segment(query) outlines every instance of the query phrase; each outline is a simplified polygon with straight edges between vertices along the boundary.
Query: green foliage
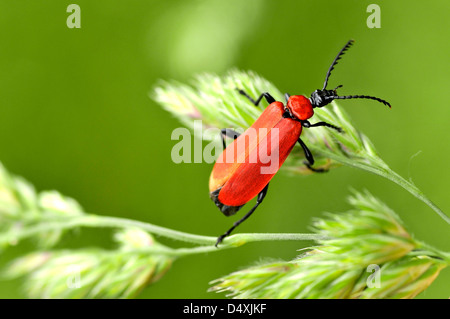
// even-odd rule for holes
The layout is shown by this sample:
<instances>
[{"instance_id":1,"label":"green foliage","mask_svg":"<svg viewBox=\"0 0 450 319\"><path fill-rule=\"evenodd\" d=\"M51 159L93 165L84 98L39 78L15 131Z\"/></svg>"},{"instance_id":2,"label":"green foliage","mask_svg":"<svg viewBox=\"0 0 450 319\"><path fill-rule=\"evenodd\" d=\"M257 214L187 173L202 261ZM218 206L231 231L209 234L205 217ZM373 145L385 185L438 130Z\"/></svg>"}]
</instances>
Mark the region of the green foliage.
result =
<instances>
[{"instance_id":1,"label":"green foliage","mask_svg":"<svg viewBox=\"0 0 450 319\"><path fill-rule=\"evenodd\" d=\"M3 237L10 235L9 241L0 242L0 248L4 248L10 245L14 245L17 241L13 234L19 229L30 227L39 223L45 223L46 220L52 221L67 217L79 216L84 213L81 207L74 199L63 196L57 192L51 191L37 193L32 185L22 178L14 176L8 173L0 162L0 230ZM42 232L35 237L39 247L45 248L53 246L60 238L62 234L62 230L55 230L47 232Z\"/></svg>"},{"instance_id":2,"label":"green foliage","mask_svg":"<svg viewBox=\"0 0 450 319\"><path fill-rule=\"evenodd\" d=\"M112 251L98 248L86 248L75 250L48 250L60 240L64 230L77 228L76 218L89 217L74 199L66 197L55 191L36 192L33 186L22 178L11 175L0 163L0 223L1 227L0 244L3 249L16 245L23 238L31 238L36 244L37 250L15 260L3 272L3 279L25 277L25 292L31 298L127 298L135 296L146 286L156 281L170 268L173 258L163 254L150 254L145 248L157 248L163 246L154 241L151 235L139 229L127 228L115 232L115 237L118 247Z\"/></svg>"},{"instance_id":3,"label":"green foliage","mask_svg":"<svg viewBox=\"0 0 450 319\"><path fill-rule=\"evenodd\" d=\"M414 239L403 226L397 215L382 202L368 193L355 193L349 200L354 208L346 213L330 214L328 219L317 219L313 224L314 231L329 239L319 240L320 245L308 248L308 252L289 262L282 261L259 265L235 272L214 281L209 291L226 292L228 296L236 298L390 298L413 298L428 287L435 279L441 270L450 264L449 256L444 253L428 252L423 250L422 244Z\"/></svg>"},{"instance_id":4,"label":"green foliage","mask_svg":"<svg viewBox=\"0 0 450 319\"><path fill-rule=\"evenodd\" d=\"M118 249L110 251L96 248L73 250L60 250L33 252L12 262L4 272L4 276L8 279L25 276L25 292L31 298L130 298L136 296L143 288L159 279L170 267L173 259L163 255L151 254L145 251L138 252L137 249L157 245L152 236L138 229L127 229L116 233L116 239L119 245Z\"/></svg>"},{"instance_id":5,"label":"green foliage","mask_svg":"<svg viewBox=\"0 0 450 319\"><path fill-rule=\"evenodd\" d=\"M278 262L252 267L236 272L217 280L211 290L226 291L236 298L412 298L429 286L449 263L449 255L416 240L406 230L395 213L379 200L367 193L356 193L349 199L354 208L347 213L333 214L327 219L314 220L312 234L238 234L228 237L218 249L214 247L216 238L187 233L128 219L87 214L75 200L55 192L38 192L24 179L12 175L0 165L0 219L1 223L0 246L6 249L27 238L37 243L36 250L13 261L3 272L4 278L25 277L25 291L31 298L130 298L136 296L143 288L161 278L176 259L183 256L235 248L252 241L275 240L316 240L319 246L311 247L308 252L290 262ZM155 99L189 128L193 128L192 121L201 118L207 125L203 128L248 127L265 107L256 108L237 93L236 88L242 88L256 97L260 91L269 91L278 99L282 95L271 83L252 72L231 71L227 76L201 75L192 87L181 84L165 82L155 89ZM366 136L357 130L337 104L333 103L330 107L316 111L316 119L333 123L344 128L344 135L322 128L305 130L321 166L332 168L342 165L357 167L384 177L398 184L426 203L448 222L448 217L411 183L400 177L383 162ZM115 229L116 248L108 250L96 247L86 247L79 249L54 249L65 231L80 227L111 227ZM303 154L297 147L283 169L300 174L310 173L302 168ZM151 234L158 235L195 244L194 247L171 248L156 242ZM367 267L375 264L380 266L380 288L369 288Z\"/></svg>"}]
</instances>

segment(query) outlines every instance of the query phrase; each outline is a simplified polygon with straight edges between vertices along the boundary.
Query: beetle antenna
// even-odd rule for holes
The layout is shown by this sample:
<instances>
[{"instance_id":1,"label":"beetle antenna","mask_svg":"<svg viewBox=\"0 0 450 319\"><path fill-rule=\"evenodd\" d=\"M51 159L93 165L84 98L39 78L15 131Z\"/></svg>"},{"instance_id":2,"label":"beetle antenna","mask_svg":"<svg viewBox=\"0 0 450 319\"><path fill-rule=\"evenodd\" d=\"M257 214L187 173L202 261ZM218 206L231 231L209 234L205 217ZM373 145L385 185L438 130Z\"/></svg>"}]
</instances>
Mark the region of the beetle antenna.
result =
<instances>
[{"instance_id":1,"label":"beetle antenna","mask_svg":"<svg viewBox=\"0 0 450 319\"><path fill-rule=\"evenodd\" d=\"M347 96L329 96L325 98L328 99L368 99L375 100L384 104L391 108L391 107L390 103L382 99L376 97L363 95L349 95Z\"/></svg>"},{"instance_id":2,"label":"beetle antenna","mask_svg":"<svg viewBox=\"0 0 450 319\"><path fill-rule=\"evenodd\" d=\"M334 67L341 58L341 57L349 47L353 44L354 40L352 38L351 41L350 39L344 47L343 47L335 58L330 67L327 73L323 88L322 90L325 90L327 86L329 77L331 73L331 72L334 68Z\"/></svg>"}]
</instances>

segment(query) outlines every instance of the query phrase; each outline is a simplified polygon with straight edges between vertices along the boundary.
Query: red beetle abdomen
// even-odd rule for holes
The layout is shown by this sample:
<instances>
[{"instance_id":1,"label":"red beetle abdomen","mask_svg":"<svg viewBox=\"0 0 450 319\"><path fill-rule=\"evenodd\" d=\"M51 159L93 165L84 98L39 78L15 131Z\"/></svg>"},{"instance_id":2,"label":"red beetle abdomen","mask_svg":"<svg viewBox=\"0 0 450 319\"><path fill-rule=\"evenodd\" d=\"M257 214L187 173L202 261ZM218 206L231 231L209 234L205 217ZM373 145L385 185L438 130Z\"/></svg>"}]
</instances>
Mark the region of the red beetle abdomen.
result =
<instances>
[{"instance_id":1,"label":"red beetle abdomen","mask_svg":"<svg viewBox=\"0 0 450 319\"><path fill-rule=\"evenodd\" d=\"M228 146L217 159L210 176L209 187L210 192L215 191L224 185L234 173L242 163L246 162L252 150L256 148L259 143L265 139L271 128L275 126L282 118L284 111L284 105L280 102L274 102L267 107L253 125Z\"/></svg>"},{"instance_id":2,"label":"red beetle abdomen","mask_svg":"<svg viewBox=\"0 0 450 319\"><path fill-rule=\"evenodd\" d=\"M256 162L247 162L239 164L236 168L233 173L225 183L219 193L218 200L223 204L229 206L242 206L258 195L269 182L279 169L286 159L300 136L302 129L301 123L292 119L280 117L276 125L270 130L265 138L260 141L258 145L249 152L249 159L256 158Z\"/></svg>"}]
</instances>

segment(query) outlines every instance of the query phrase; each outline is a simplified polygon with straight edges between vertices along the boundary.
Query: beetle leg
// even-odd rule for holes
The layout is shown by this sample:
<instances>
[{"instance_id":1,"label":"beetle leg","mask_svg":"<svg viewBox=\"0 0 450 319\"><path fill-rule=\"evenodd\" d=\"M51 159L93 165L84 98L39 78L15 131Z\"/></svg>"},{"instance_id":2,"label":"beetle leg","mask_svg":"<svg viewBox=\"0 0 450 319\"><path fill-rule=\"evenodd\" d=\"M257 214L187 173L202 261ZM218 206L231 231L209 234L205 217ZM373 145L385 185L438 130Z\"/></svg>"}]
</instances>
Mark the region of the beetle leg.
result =
<instances>
[{"instance_id":1,"label":"beetle leg","mask_svg":"<svg viewBox=\"0 0 450 319\"><path fill-rule=\"evenodd\" d=\"M223 145L223 149L227 148L226 147L225 139L224 136L226 136L234 139L234 140L241 135L241 134L231 129L222 129L221 132L221 136Z\"/></svg>"},{"instance_id":2,"label":"beetle leg","mask_svg":"<svg viewBox=\"0 0 450 319\"><path fill-rule=\"evenodd\" d=\"M248 99L256 106L258 106L263 97L264 97L269 104L275 102L275 99L267 92L262 93L259 97L255 100L251 97L244 91L240 89L237 89L240 94L244 96Z\"/></svg>"},{"instance_id":3,"label":"beetle leg","mask_svg":"<svg viewBox=\"0 0 450 319\"><path fill-rule=\"evenodd\" d=\"M340 133L344 132L343 131L342 128L336 126L328 123L326 122L317 122L319 123L312 124L308 127L316 127L323 126L328 127L334 129Z\"/></svg>"},{"instance_id":4,"label":"beetle leg","mask_svg":"<svg viewBox=\"0 0 450 319\"><path fill-rule=\"evenodd\" d=\"M268 188L269 184L267 184L263 190L258 194L256 203L248 213L242 218L233 224L233 228L232 226L227 232L220 236L218 238L215 245L216 247L223 241L225 237L229 236L232 231L249 217L263 201L267 193Z\"/></svg>"},{"instance_id":5,"label":"beetle leg","mask_svg":"<svg viewBox=\"0 0 450 319\"><path fill-rule=\"evenodd\" d=\"M316 172L322 173L323 172L327 172L327 170L325 169L317 169L312 167L312 166L314 163L314 159L312 154L304 142L299 138L298 141L298 143L302 146L307 162L304 162L304 163L311 171Z\"/></svg>"},{"instance_id":6,"label":"beetle leg","mask_svg":"<svg viewBox=\"0 0 450 319\"><path fill-rule=\"evenodd\" d=\"M287 93L285 93L285 97L286 103L287 103L290 97L291 96Z\"/></svg>"}]
</instances>

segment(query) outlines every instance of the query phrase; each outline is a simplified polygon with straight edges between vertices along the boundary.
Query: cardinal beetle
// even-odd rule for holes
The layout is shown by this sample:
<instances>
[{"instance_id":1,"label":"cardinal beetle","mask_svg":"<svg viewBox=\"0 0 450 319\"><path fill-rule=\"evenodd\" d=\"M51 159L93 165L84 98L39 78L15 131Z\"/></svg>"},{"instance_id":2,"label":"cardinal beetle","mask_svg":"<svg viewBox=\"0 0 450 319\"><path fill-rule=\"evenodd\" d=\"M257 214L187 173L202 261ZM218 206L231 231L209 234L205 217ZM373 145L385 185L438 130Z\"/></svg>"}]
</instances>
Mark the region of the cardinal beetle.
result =
<instances>
[{"instance_id":1,"label":"cardinal beetle","mask_svg":"<svg viewBox=\"0 0 450 319\"><path fill-rule=\"evenodd\" d=\"M391 107L387 101L376 97L360 95L337 96L337 90L341 85L332 90L326 89L331 72L341 57L354 41L350 39L337 55L328 70L323 87L314 91L309 99L302 95L292 95L286 94L286 105L274 99L269 93L264 92L255 100L242 90L237 89L239 93L251 101L257 107L263 97L269 104L252 126L241 135L231 129L222 129L221 134L224 149L213 167L209 183L210 197L225 216L233 215L252 199L257 196L256 203L246 215L235 223L229 230L217 239L216 246L240 224L248 218L262 202L267 193L269 182L281 166L297 142L301 145L306 157L305 165L312 171L321 172L326 170L313 168L314 158L310 151L300 137L303 127L310 128L324 126L342 132L341 128L325 122L319 122L312 124L308 121L314 114L313 108L324 107L336 99L372 99ZM278 167L268 174L261 173L261 161L250 163L242 159L247 159L254 155L262 148L273 151L277 146L278 157ZM271 143L271 133L275 132L274 128L278 128L278 143ZM235 152L238 143L244 143L250 139L243 152ZM251 128L257 132L262 129L263 133L257 133L257 138L253 140L249 138ZM226 146L225 141L225 136L235 139L230 145Z\"/></svg>"}]
</instances>

